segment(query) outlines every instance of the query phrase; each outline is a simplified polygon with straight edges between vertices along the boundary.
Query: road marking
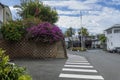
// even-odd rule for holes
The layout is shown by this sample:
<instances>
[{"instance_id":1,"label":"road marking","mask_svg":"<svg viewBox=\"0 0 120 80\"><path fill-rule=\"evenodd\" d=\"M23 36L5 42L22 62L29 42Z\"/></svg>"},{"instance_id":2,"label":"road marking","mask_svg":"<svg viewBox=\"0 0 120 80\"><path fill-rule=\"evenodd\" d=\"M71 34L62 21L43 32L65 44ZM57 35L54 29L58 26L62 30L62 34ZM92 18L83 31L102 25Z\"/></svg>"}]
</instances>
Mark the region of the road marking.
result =
<instances>
[{"instance_id":1,"label":"road marking","mask_svg":"<svg viewBox=\"0 0 120 80\"><path fill-rule=\"evenodd\" d=\"M100 75L98 75L97 76L98 72L98 71L93 69L94 67L90 65L90 64L87 60L87 59L83 57L79 57L74 55L70 55L69 59L67 60L65 64L63 70L62 68L62 73L58 76L61 78L63 79L61 80L64 80L64 78L68 78L69 80L69 78L76 79L80 79L78 80L84 79L88 80L88 79L92 80L90 79L95 80L104 80L104 78ZM96 75L94 75L93 74L93 73L96 74ZM75 74L73 73L78 72ZM82 75L81 72L83 73L83 74ZM85 74L84 73L87 73L87 74ZM88 74L89 74L90 75L86 75ZM67 73L64 73L65 72Z\"/></svg>"},{"instance_id":2,"label":"road marking","mask_svg":"<svg viewBox=\"0 0 120 80\"><path fill-rule=\"evenodd\" d=\"M93 66L89 66L77 65L63 65L66 67L76 67L87 68L93 68Z\"/></svg>"},{"instance_id":3,"label":"road marking","mask_svg":"<svg viewBox=\"0 0 120 80\"><path fill-rule=\"evenodd\" d=\"M74 61L70 60L72 61L66 61L69 62L75 62L73 63L82 62L89 62L87 61Z\"/></svg>"},{"instance_id":4,"label":"road marking","mask_svg":"<svg viewBox=\"0 0 120 80\"><path fill-rule=\"evenodd\" d=\"M78 63L66 62L66 64L79 64L90 65L90 63Z\"/></svg>"},{"instance_id":5,"label":"road marking","mask_svg":"<svg viewBox=\"0 0 120 80\"><path fill-rule=\"evenodd\" d=\"M84 69L74 69L66 68L61 69L64 71L70 71L83 72L91 72L96 73L98 71L96 70Z\"/></svg>"},{"instance_id":6,"label":"road marking","mask_svg":"<svg viewBox=\"0 0 120 80\"><path fill-rule=\"evenodd\" d=\"M60 77L67 78L73 78L86 79L91 79L98 80L96 79L100 80L104 80L104 78L102 76L98 75L84 75L78 74L80 75L76 74L66 74L62 73L58 76Z\"/></svg>"}]
</instances>

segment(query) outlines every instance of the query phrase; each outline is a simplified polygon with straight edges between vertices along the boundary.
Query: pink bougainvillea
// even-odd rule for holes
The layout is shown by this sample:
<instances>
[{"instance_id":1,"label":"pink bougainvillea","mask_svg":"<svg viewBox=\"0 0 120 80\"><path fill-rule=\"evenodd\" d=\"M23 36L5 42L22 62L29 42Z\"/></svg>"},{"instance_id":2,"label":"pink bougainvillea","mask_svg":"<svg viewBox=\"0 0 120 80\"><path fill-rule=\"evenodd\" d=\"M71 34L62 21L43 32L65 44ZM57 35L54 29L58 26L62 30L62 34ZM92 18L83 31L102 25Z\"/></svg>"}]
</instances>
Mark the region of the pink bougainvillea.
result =
<instances>
[{"instance_id":1,"label":"pink bougainvillea","mask_svg":"<svg viewBox=\"0 0 120 80\"><path fill-rule=\"evenodd\" d=\"M35 39L37 41L43 42L46 43L53 43L59 41L63 39L63 36L62 31L59 29L60 28L55 25L53 25L47 22L43 22L37 25L38 26L33 26L29 28L27 28L27 32L32 35L31 36L30 38Z\"/></svg>"}]
</instances>

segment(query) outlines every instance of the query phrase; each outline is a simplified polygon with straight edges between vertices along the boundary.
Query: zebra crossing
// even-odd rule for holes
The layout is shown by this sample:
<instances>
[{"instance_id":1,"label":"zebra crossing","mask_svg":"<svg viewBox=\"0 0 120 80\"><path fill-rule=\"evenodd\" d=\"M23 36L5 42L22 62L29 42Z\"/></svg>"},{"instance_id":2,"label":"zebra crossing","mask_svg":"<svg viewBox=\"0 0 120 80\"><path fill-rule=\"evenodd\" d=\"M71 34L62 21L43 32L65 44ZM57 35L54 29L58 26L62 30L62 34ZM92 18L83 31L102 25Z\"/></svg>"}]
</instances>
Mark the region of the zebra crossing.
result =
<instances>
[{"instance_id":1,"label":"zebra crossing","mask_svg":"<svg viewBox=\"0 0 120 80\"><path fill-rule=\"evenodd\" d=\"M59 76L60 80L104 80L104 78L100 75L99 75L98 71L94 69L94 67L85 59L87 58L83 58L85 57L74 55L70 54L68 55L69 57L64 66L62 70L62 71Z\"/></svg>"}]
</instances>

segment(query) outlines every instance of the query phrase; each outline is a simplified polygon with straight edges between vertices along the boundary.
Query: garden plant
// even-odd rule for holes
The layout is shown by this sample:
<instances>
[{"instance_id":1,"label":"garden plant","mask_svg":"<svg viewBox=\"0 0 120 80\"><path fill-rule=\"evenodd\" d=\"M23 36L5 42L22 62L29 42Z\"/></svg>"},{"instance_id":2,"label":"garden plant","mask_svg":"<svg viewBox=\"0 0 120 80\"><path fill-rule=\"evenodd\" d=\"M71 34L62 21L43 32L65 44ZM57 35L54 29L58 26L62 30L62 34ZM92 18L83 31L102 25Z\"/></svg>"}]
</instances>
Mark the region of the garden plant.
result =
<instances>
[{"instance_id":1,"label":"garden plant","mask_svg":"<svg viewBox=\"0 0 120 80\"><path fill-rule=\"evenodd\" d=\"M10 64L9 61L9 56L5 55L5 50L4 50L0 48L0 80L32 80L31 76L26 73L26 69L24 67L20 67L16 65Z\"/></svg>"}]
</instances>

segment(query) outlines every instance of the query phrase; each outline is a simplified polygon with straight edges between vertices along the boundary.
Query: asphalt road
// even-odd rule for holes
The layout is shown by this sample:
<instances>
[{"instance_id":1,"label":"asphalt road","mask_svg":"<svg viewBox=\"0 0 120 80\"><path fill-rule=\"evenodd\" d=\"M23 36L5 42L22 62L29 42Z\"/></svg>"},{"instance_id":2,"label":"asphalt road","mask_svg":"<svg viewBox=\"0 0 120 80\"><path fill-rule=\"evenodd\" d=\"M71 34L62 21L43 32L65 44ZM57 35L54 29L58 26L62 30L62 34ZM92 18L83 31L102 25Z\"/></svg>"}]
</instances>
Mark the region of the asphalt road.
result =
<instances>
[{"instance_id":1,"label":"asphalt road","mask_svg":"<svg viewBox=\"0 0 120 80\"><path fill-rule=\"evenodd\" d=\"M89 50L86 52L76 52L77 55L80 55L86 57L88 61L92 64L97 71L99 71L99 72L104 78L104 80L120 80L120 55L118 54L110 53L100 50Z\"/></svg>"},{"instance_id":2,"label":"asphalt road","mask_svg":"<svg viewBox=\"0 0 120 80\"><path fill-rule=\"evenodd\" d=\"M109 53L101 50L89 50L85 52L78 52L68 51L69 58L67 59L52 59L34 60L14 60L14 64L15 63L21 66L25 66L27 68L27 72L33 77L33 80L120 80L120 55L118 54Z\"/></svg>"}]
</instances>

